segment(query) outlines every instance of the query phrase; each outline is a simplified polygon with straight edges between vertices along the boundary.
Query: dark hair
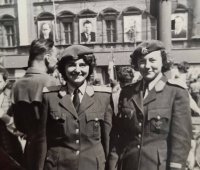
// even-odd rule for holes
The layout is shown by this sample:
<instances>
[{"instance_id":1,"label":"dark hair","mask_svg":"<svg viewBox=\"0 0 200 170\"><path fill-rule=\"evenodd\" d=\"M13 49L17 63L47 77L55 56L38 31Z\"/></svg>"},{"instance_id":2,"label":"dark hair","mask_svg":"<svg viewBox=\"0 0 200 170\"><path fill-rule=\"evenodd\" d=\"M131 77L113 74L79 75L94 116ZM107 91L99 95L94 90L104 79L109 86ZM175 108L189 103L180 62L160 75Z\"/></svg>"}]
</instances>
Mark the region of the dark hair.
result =
<instances>
[{"instance_id":1,"label":"dark hair","mask_svg":"<svg viewBox=\"0 0 200 170\"><path fill-rule=\"evenodd\" d=\"M37 60L42 60L45 58L43 58L46 53L50 53L51 54L53 46L54 46L54 41L50 39L38 39L33 41L32 41L29 52L29 57L28 66L31 66L32 62L32 61Z\"/></svg>"},{"instance_id":2,"label":"dark hair","mask_svg":"<svg viewBox=\"0 0 200 170\"><path fill-rule=\"evenodd\" d=\"M171 58L171 57L167 51L162 49L161 51L160 49L162 61L163 64L161 72L163 73L168 71L172 68L173 62ZM130 63L131 61L131 66L132 66L134 70L138 71L139 70L138 68L137 59L138 61L138 56L134 57L133 55L134 54L130 55L131 60Z\"/></svg>"},{"instance_id":3,"label":"dark hair","mask_svg":"<svg viewBox=\"0 0 200 170\"><path fill-rule=\"evenodd\" d=\"M177 64L177 66L178 70L184 72L182 73L187 73L190 66L190 64L188 62L184 61Z\"/></svg>"},{"instance_id":4,"label":"dark hair","mask_svg":"<svg viewBox=\"0 0 200 170\"><path fill-rule=\"evenodd\" d=\"M91 24L93 23L89 20L85 20L87 21L84 21L83 26L86 24Z\"/></svg>"},{"instance_id":5,"label":"dark hair","mask_svg":"<svg viewBox=\"0 0 200 170\"><path fill-rule=\"evenodd\" d=\"M93 72L94 67L96 63L94 54L89 54L85 55L81 55L77 57L79 58L76 60L80 59L83 59L85 63L89 65L89 73L87 78L85 79L89 80L90 76ZM73 57L73 56L69 57L62 57L60 61L58 63L58 69L61 74L63 77L66 82L67 80L67 78L65 72L65 65L71 61L74 60Z\"/></svg>"},{"instance_id":6,"label":"dark hair","mask_svg":"<svg viewBox=\"0 0 200 170\"><path fill-rule=\"evenodd\" d=\"M127 66L122 66L124 67L119 67L117 71L118 75L119 81L123 83L130 82L132 82L133 77L134 77L132 69L129 65L129 67Z\"/></svg>"},{"instance_id":7,"label":"dark hair","mask_svg":"<svg viewBox=\"0 0 200 170\"><path fill-rule=\"evenodd\" d=\"M2 75L4 81L6 81L8 78L9 74L7 70L2 66L0 66L0 75Z\"/></svg>"}]
</instances>

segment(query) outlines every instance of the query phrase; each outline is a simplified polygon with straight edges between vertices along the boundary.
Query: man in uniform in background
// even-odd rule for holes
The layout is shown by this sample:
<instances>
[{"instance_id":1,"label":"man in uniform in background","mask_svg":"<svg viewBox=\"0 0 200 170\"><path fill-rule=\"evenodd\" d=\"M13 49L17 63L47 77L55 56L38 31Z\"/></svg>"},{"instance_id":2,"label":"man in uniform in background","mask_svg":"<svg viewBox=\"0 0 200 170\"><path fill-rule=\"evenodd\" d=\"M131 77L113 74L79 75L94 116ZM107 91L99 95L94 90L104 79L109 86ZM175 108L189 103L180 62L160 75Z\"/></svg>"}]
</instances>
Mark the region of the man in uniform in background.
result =
<instances>
[{"instance_id":1,"label":"man in uniform in background","mask_svg":"<svg viewBox=\"0 0 200 170\"><path fill-rule=\"evenodd\" d=\"M26 170L43 170L43 166L46 153L46 149L44 144L46 141L45 137L38 141L39 137L46 132L42 130L42 123L41 125L42 115L41 116L40 111L42 104L42 93L43 87L55 85L59 84L57 80L53 77L49 76L48 74L53 73L56 67L57 63L57 51L54 45L54 42L50 39L38 39L40 40L35 40L31 43L29 54L28 69L24 77L20 79L13 85L12 92L12 104L14 117L14 121L17 129L27 135L27 142L25 148L25 166Z\"/></svg>"}]
</instances>

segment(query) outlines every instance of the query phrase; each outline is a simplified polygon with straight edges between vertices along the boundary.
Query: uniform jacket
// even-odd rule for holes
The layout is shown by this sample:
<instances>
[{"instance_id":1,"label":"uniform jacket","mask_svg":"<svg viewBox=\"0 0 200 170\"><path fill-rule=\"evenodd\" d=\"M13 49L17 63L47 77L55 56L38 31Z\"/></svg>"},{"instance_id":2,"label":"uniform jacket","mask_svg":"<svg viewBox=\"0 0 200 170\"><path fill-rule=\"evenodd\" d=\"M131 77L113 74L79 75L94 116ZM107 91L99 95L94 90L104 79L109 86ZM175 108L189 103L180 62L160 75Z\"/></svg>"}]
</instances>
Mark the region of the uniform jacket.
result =
<instances>
[{"instance_id":1,"label":"uniform jacket","mask_svg":"<svg viewBox=\"0 0 200 170\"><path fill-rule=\"evenodd\" d=\"M112 131L111 150L109 157L109 170L146 170L150 169L155 170L177 170L179 169L184 170L187 158L190 148L190 143L192 134L190 110L188 92L183 88L175 84L170 84L167 80L165 76L163 76L143 101L143 81L140 81L134 84L126 86L121 92L119 100L119 112L115 120Z\"/></svg>"},{"instance_id":2,"label":"uniform jacket","mask_svg":"<svg viewBox=\"0 0 200 170\"><path fill-rule=\"evenodd\" d=\"M19 141L18 140L17 136L14 135L14 132L13 134L8 130L6 125L4 121L2 121L5 119L3 119L1 120L0 121L0 148L1 148L8 154L14 158L17 162L21 164L22 162L22 148ZM12 116L11 104L11 100L9 96L4 95L3 100L0 106L4 111L4 114L7 115L2 117L6 118L5 117L10 119L11 114ZM0 156L3 160L4 159L3 154L2 157Z\"/></svg>"},{"instance_id":3,"label":"uniform jacket","mask_svg":"<svg viewBox=\"0 0 200 170\"><path fill-rule=\"evenodd\" d=\"M70 94L67 93L66 86L61 87L57 87L47 88L51 91L44 94L44 108L43 113L46 118L46 122L42 123L47 126L45 126L47 134L47 148L48 146L47 156L45 162L44 170L104 170L109 148L109 134L111 129L113 110L111 107L111 89L109 93L106 87L96 86L90 86L88 85L77 113L75 109L70 97Z\"/></svg>"},{"instance_id":4,"label":"uniform jacket","mask_svg":"<svg viewBox=\"0 0 200 170\"><path fill-rule=\"evenodd\" d=\"M30 67L27 71L24 77L20 79L13 85L12 92L12 104L14 119L15 124L17 129L27 135L27 143L25 149L25 168L28 170L42 170L44 162L46 150L44 143L47 142L43 140L39 140L42 135L43 137L43 132L41 128L41 124L42 118L40 110L42 103L42 91L45 86L50 86L58 84L57 80L39 69Z\"/></svg>"}]
</instances>

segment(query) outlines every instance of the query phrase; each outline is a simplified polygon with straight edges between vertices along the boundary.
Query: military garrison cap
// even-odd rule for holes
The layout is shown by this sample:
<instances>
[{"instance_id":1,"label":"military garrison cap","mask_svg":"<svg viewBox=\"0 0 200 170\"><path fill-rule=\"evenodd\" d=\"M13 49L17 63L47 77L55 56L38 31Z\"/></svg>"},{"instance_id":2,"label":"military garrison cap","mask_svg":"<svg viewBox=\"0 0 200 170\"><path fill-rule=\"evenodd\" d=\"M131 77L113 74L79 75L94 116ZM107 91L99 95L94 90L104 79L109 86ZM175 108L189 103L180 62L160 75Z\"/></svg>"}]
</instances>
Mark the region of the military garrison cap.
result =
<instances>
[{"instance_id":1,"label":"military garrison cap","mask_svg":"<svg viewBox=\"0 0 200 170\"><path fill-rule=\"evenodd\" d=\"M64 50L61 54L59 58L61 60L63 58L68 57L72 57L74 59L78 59L78 56L89 54L93 54L93 51L89 48L85 46L81 45L73 45L69 47Z\"/></svg>"}]
</instances>

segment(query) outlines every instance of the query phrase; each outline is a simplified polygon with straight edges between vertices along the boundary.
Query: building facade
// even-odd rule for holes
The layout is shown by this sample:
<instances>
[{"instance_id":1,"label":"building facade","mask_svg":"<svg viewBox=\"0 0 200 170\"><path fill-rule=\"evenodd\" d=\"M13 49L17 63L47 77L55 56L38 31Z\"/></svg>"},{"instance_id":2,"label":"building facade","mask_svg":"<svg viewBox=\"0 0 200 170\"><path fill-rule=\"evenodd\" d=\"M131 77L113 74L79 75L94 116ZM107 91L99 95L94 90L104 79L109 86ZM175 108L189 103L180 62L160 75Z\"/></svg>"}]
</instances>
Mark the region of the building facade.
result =
<instances>
[{"instance_id":1,"label":"building facade","mask_svg":"<svg viewBox=\"0 0 200 170\"><path fill-rule=\"evenodd\" d=\"M31 41L37 38L50 38L54 40L59 52L70 45L75 44L82 44L87 46L94 50L97 64L94 75L95 78L100 78L103 84L108 83L108 63L113 59L116 66L123 65L129 65L129 56L140 42L150 39L157 39L157 24L159 21L158 16L154 15L151 11L154 2L149 0L60 0L0 0L0 60L9 71L11 76L10 79L14 80L23 75L25 71L23 68L27 67L29 45ZM179 0L171 16L171 42L172 48L171 55L173 56L175 63L182 61L187 61L193 65L192 67L198 68L200 61L200 0Z\"/></svg>"}]
</instances>

